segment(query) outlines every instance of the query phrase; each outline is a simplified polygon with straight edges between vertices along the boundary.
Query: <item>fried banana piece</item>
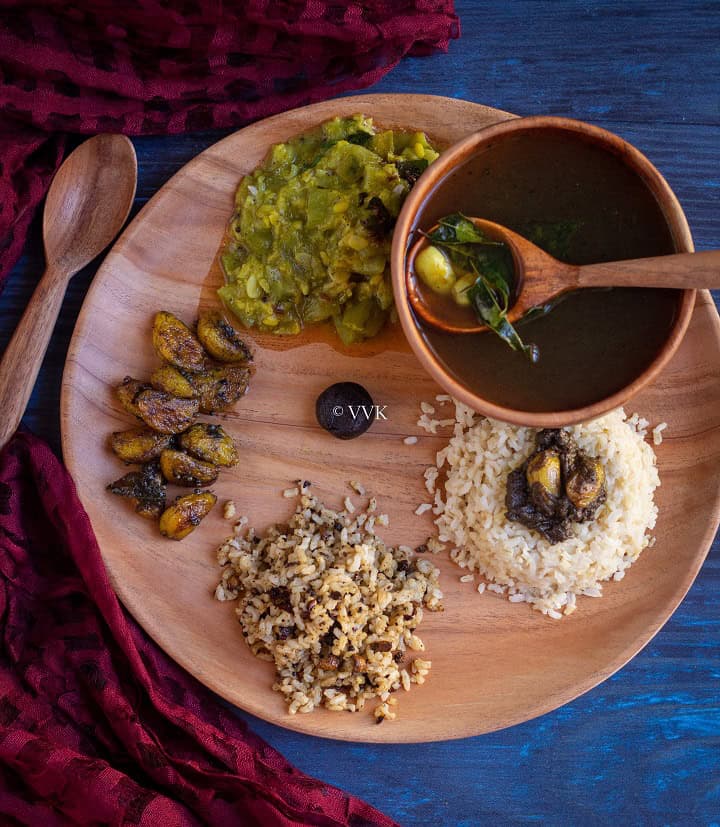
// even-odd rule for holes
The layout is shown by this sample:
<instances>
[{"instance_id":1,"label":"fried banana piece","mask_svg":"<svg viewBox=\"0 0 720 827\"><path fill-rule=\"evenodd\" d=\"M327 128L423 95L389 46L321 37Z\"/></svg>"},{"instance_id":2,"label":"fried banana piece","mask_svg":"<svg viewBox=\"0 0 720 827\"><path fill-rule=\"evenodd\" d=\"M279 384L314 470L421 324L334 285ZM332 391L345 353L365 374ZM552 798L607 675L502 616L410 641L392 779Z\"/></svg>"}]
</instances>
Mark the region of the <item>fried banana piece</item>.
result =
<instances>
[{"instance_id":1,"label":"fried banana piece","mask_svg":"<svg viewBox=\"0 0 720 827\"><path fill-rule=\"evenodd\" d=\"M186 430L193 422L199 410L199 401L195 399L181 399L164 392L150 389L141 391L137 396L135 400L141 419L151 428L163 434L175 434Z\"/></svg>"},{"instance_id":2,"label":"fried banana piece","mask_svg":"<svg viewBox=\"0 0 720 827\"><path fill-rule=\"evenodd\" d=\"M217 466L229 467L238 463L238 454L232 439L221 426L207 423L197 423L180 435L180 444L183 450L194 457Z\"/></svg>"},{"instance_id":3,"label":"fried banana piece","mask_svg":"<svg viewBox=\"0 0 720 827\"><path fill-rule=\"evenodd\" d=\"M149 389L150 386L127 375L123 380L121 384L116 387L116 395L122 406L128 413L139 418L142 418L136 402L137 396L143 391Z\"/></svg>"},{"instance_id":4,"label":"fried banana piece","mask_svg":"<svg viewBox=\"0 0 720 827\"><path fill-rule=\"evenodd\" d=\"M154 348L159 356L167 362L181 369L193 372L199 372L208 368L209 359L199 340L183 322L171 313L165 311L161 311L156 314L153 327L152 339Z\"/></svg>"},{"instance_id":5,"label":"fried banana piece","mask_svg":"<svg viewBox=\"0 0 720 827\"><path fill-rule=\"evenodd\" d=\"M200 374L192 375L191 381L197 393L200 404L200 411L207 414L219 411L225 411L238 401L246 392L249 384L250 372L247 368L231 366L218 366Z\"/></svg>"},{"instance_id":6,"label":"fried banana piece","mask_svg":"<svg viewBox=\"0 0 720 827\"><path fill-rule=\"evenodd\" d=\"M176 540L181 540L191 533L214 506L217 501L217 497L209 491L198 492L179 498L163 512L160 518L160 532L166 537Z\"/></svg>"},{"instance_id":7,"label":"fried banana piece","mask_svg":"<svg viewBox=\"0 0 720 827\"><path fill-rule=\"evenodd\" d=\"M226 363L246 363L252 361L252 354L250 350L234 328L226 319L221 311L215 310L209 310L200 314L197 327L197 336L207 352L217 360Z\"/></svg>"},{"instance_id":8,"label":"fried banana piece","mask_svg":"<svg viewBox=\"0 0 720 827\"><path fill-rule=\"evenodd\" d=\"M143 464L159 457L163 450L170 447L173 436L161 434L149 429L141 428L135 428L111 434L111 448L118 458L127 464Z\"/></svg>"},{"instance_id":9,"label":"fried banana piece","mask_svg":"<svg viewBox=\"0 0 720 827\"><path fill-rule=\"evenodd\" d=\"M169 449L162 452L160 459L160 468L166 480L177 485L195 488L213 483L219 475L219 467L190 456L182 451Z\"/></svg>"},{"instance_id":10,"label":"fried banana piece","mask_svg":"<svg viewBox=\"0 0 720 827\"><path fill-rule=\"evenodd\" d=\"M106 487L113 494L129 499L135 503L135 512L149 519L158 519L165 510L166 506L166 484L161 473L157 462L152 462L143 466L142 470L130 472Z\"/></svg>"},{"instance_id":11,"label":"fried banana piece","mask_svg":"<svg viewBox=\"0 0 720 827\"><path fill-rule=\"evenodd\" d=\"M171 365L164 365L153 372L150 379L151 385L157 390L163 391L173 396L185 399L195 398L197 393L193 386L186 376L177 368Z\"/></svg>"}]
</instances>

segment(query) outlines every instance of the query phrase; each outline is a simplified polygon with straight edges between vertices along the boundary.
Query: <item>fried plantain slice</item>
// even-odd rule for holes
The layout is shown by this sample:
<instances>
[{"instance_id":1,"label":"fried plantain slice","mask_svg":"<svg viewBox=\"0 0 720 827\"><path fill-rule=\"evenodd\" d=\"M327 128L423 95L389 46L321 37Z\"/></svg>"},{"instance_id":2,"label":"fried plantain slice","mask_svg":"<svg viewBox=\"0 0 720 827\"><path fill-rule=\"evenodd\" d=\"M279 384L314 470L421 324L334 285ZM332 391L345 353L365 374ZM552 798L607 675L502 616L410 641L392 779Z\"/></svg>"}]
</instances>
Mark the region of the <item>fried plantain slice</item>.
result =
<instances>
[{"instance_id":1,"label":"fried plantain slice","mask_svg":"<svg viewBox=\"0 0 720 827\"><path fill-rule=\"evenodd\" d=\"M193 375L190 380L198 395L200 403L200 411L204 413L210 413L227 410L245 394L249 385L250 372L247 368L232 366L217 366L203 373Z\"/></svg>"},{"instance_id":2,"label":"fried plantain slice","mask_svg":"<svg viewBox=\"0 0 720 827\"><path fill-rule=\"evenodd\" d=\"M221 426L207 423L197 423L181 434L180 439L180 445L186 452L199 459L217 466L228 467L235 465L238 461L238 454L232 439Z\"/></svg>"},{"instance_id":3,"label":"fried plantain slice","mask_svg":"<svg viewBox=\"0 0 720 827\"><path fill-rule=\"evenodd\" d=\"M208 310L200 314L197 327L197 336L208 353L220 362L229 363L246 363L252 361L252 354L249 348L239 336L236 330L226 319L222 312L218 310Z\"/></svg>"},{"instance_id":4,"label":"fried plantain slice","mask_svg":"<svg viewBox=\"0 0 720 827\"><path fill-rule=\"evenodd\" d=\"M171 539L181 540L192 532L213 507L217 501L217 497L209 491L198 492L179 498L163 512L160 518L160 533Z\"/></svg>"},{"instance_id":5,"label":"fried plantain slice","mask_svg":"<svg viewBox=\"0 0 720 827\"><path fill-rule=\"evenodd\" d=\"M150 389L141 391L137 396L135 402L142 420L154 430L164 434L175 434L184 431L191 425L199 410L199 401L195 399L181 399L164 392Z\"/></svg>"},{"instance_id":6,"label":"fried plantain slice","mask_svg":"<svg viewBox=\"0 0 720 827\"><path fill-rule=\"evenodd\" d=\"M164 365L153 372L150 379L151 385L157 390L163 391L173 396L186 399L197 397L197 392L187 377L177 368L171 365Z\"/></svg>"},{"instance_id":7,"label":"fried plantain slice","mask_svg":"<svg viewBox=\"0 0 720 827\"><path fill-rule=\"evenodd\" d=\"M188 327L172 313L165 311L161 311L156 314L153 327L152 339L155 350L162 359L178 368L193 372L200 372L207 368L209 362L208 357L200 342Z\"/></svg>"},{"instance_id":8,"label":"fried plantain slice","mask_svg":"<svg viewBox=\"0 0 720 827\"><path fill-rule=\"evenodd\" d=\"M166 484L161 473L157 462L150 462L143 466L142 470L130 472L107 486L107 490L114 494L128 499L135 503L135 512L149 519L158 519L164 511L166 506Z\"/></svg>"},{"instance_id":9,"label":"fried plantain slice","mask_svg":"<svg viewBox=\"0 0 720 827\"><path fill-rule=\"evenodd\" d=\"M172 435L165 435L146 428L135 428L111 434L111 448L118 458L127 464L145 463L159 457L163 450L169 447L173 439Z\"/></svg>"},{"instance_id":10,"label":"fried plantain slice","mask_svg":"<svg viewBox=\"0 0 720 827\"><path fill-rule=\"evenodd\" d=\"M181 451L169 449L163 451L160 457L160 468L165 479L174 484L194 488L213 483L219 475L219 468L214 465L192 457Z\"/></svg>"},{"instance_id":11,"label":"fried plantain slice","mask_svg":"<svg viewBox=\"0 0 720 827\"><path fill-rule=\"evenodd\" d=\"M143 391L149 389L149 385L133 378L127 375L120 384L116 388L116 395L122 406L127 412L136 417L141 418L140 412L137 406L136 399L139 394Z\"/></svg>"}]
</instances>

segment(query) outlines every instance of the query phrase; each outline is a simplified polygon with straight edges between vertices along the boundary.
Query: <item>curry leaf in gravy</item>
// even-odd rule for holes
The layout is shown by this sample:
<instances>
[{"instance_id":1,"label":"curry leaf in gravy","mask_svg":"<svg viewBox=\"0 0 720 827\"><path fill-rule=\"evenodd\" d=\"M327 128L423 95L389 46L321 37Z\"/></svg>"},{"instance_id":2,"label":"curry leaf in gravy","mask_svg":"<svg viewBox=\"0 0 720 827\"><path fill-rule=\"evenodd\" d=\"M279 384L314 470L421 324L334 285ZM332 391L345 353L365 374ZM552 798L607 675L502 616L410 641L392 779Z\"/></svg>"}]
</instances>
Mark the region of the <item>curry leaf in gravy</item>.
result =
<instances>
[{"instance_id":1,"label":"curry leaf in gravy","mask_svg":"<svg viewBox=\"0 0 720 827\"><path fill-rule=\"evenodd\" d=\"M456 213L441 220L435 230L426 236L433 245L445 250L450 260L458 269L475 275L475 281L467 290L470 303L478 317L482 321L513 349L522 353L533 363L539 359L538 348L532 344L526 346L507 317L514 288L514 269L512 255L506 244L490 238L463 214Z\"/></svg>"},{"instance_id":2,"label":"curry leaf in gravy","mask_svg":"<svg viewBox=\"0 0 720 827\"><path fill-rule=\"evenodd\" d=\"M532 221L526 223L520 230L520 234L549 254L558 259L567 262L570 254L571 246L580 227L580 221Z\"/></svg>"}]
</instances>

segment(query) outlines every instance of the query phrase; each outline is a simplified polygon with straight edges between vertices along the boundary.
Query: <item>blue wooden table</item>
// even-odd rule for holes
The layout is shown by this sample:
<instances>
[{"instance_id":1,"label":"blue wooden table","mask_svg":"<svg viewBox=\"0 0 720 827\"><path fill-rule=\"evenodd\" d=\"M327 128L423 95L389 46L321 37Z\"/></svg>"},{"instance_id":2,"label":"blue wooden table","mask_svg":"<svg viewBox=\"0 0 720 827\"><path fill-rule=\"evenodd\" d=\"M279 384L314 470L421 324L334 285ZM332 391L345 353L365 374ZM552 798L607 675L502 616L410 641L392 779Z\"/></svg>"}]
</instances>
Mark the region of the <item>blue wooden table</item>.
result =
<instances>
[{"instance_id":1,"label":"blue wooden table","mask_svg":"<svg viewBox=\"0 0 720 827\"><path fill-rule=\"evenodd\" d=\"M454 825L534 823L553 825L707 825L720 824L720 546L717 539L701 572L684 603L654 640L622 671L581 698L546 716L498 733L457 741L423 745L385 746L338 743L296 734L245 716L256 730L303 770L361 796L406 825ZM497 3L457 0L464 34L445 55L405 61L372 91L433 93L465 98L523 115L550 114L580 118L617 132L644 151L666 177L684 206L698 249L720 248L720 3L671 0L592 2L561 0L507 0ZM59 450L59 391L65 354L79 308L96 267L89 267L73 281L24 422ZM182 137L137 139L139 182L136 210L185 162L223 135L216 132ZM35 222L26 251L0 301L0 352L5 346L43 266L39 222Z\"/></svg>"}]
</instances>

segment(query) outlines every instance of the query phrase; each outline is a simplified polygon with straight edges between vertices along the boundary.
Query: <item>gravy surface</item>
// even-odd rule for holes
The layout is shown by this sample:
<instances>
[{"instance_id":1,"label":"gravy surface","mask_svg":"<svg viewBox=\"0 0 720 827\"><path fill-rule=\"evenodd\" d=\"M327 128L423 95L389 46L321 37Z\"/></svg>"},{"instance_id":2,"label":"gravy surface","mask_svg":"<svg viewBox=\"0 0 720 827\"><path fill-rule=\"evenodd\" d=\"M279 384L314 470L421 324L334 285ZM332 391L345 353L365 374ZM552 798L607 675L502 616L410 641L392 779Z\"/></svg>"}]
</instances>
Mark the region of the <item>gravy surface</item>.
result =
<instances>
[{"instance_id":1,"label":"gravy surface","mask_svg":"<svg viewBox=\"0 0 720 827\"><path fill-rule=\"evenodd\" d=\"M547 250L558 258L578 264L646 257L675 251L668 224L653 195L623 161L604 150L560 133L530 131L491 144L438 185L419 210L416 226L427 230L442 217L455 211L495 221L523 234L530 224L570 222L577 226L565 250ZM540 348L540 359L534 365L490 332L468 335L445 334L418 323L427 343L454 378L494 403L536 413L582 407L609 396L639 376L655 358L674 321L682 293L674 290L620 288L578 291L565 298L547 314L518 324L516 329L526 343L534 342Z\"/></svg>"}]
</instances>

